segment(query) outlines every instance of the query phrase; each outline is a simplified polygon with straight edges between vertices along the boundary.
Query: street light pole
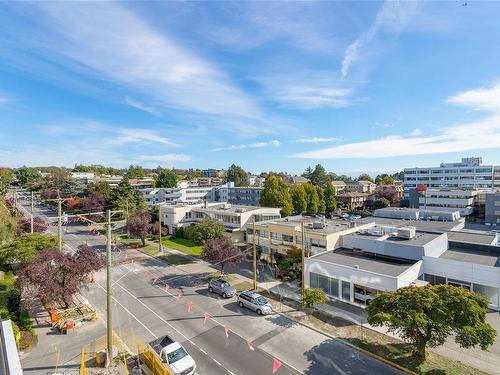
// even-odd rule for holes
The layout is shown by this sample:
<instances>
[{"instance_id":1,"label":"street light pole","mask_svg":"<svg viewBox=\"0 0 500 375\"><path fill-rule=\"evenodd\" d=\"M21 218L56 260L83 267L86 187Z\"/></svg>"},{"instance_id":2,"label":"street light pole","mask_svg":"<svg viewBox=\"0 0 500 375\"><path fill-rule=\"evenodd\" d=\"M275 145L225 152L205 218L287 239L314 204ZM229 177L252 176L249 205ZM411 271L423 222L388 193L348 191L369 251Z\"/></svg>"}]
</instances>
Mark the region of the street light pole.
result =
<instances>
[{"instance_id":1,"label":"street light pole","mask_svg":"<svg viewBox=\"0 0 500 375\"><path fill-rule=\"evenodd\" d=\"M301 285L302 295L304 294L305 286L305 232L304 223L303 220L301 225L302 243L302 256L301 271L302 275L301 280Z\"/></svg>"},{"instance_id":2,"label":"street light pole","mask_svg":"<svg viewBox=\"0 0 500 375\"><path fill-rule=\"evenodd\" d=\"M58 200L57 198L58 204L58 245L59 251L63 252L62 251L62 199L60 196L59 190L58 192Z\"/></svg>"},{"instance_id":3,"label":"street light pole","mask_svg":"<svg viewBox=\"0 0 500 375\"><path fill-rule=\"evenodd\" d=\"M159 250L161 253L162 249L162 229L161 218L162 220L161 213L161 205L159 205L159 213L158 211L159 217L158 223L159 229L158 227L159 233Z\"/></svg>"},{"instance_id":4,"label":"street light pole","mask_svg":"<svg viewBox=\"0 0 500 375\"><path fill-rule=\"evenodd\" d=\"M253 215L253 289L256 290L257 290L257 282L256 271L257 267L256 254L256 241L255 222L255 215Z\"/></svg>"},{"instance_id":5,"label":"street light pole","mask_svg":"<svg viewBox=\"0 0 500 375\"><path fill-rule=\"evenodd\" d=\"M111 211L107 210L107 233L106 256L106 274L107 278L106 281L107 303L107 342L106 365L106 369L110 365L113 354L112 335L112 292L111 265L112 261L111 252Z\"/></svg>"},{"instance_id":6,"label":"street light pole","mask_svg":"<svg viewBox=\"0 0 500 375\"><path fill-rule=\"evenodd\" d=\"M31 234L35 233L34 232L34 197L34 193L35 192L31 191L31 215L30 222Z\"/></svg>"}]
</instances>

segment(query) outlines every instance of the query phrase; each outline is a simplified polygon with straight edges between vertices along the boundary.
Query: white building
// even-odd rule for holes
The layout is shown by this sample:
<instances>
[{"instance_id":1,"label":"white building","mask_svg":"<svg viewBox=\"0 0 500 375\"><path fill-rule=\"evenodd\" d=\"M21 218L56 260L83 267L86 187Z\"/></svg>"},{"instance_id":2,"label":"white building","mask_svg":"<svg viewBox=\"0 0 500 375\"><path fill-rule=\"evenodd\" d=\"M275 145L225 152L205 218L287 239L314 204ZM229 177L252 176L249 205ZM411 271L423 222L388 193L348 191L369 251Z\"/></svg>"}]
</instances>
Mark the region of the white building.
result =
<instances>
[{"instance_id":1,"label":"white building","mask_svg":"<svg viewBox=\"0 0 500 375\"><path fill-rule=\"evenodd\" d=\"M479 191L475 190L442 189L441 189L428 189L423 192L423 196L419 197L419 207L425 210L454 211L458 211L461 216L467 216L473 213L474 209L474 198L479 195Z\"/></svg>"},{"instance_id":2,"label":"white building","mask_svg":"<svg viewBox=\"0 0 500 375\"><path fill-rule=\"evenodd\" d=\"M213 186L198 186L196 182L180 181L176 188L154 188L138 189L143 194L148 206L166 202L173 203L192 203L213 202L215 199L215 191Z\"/></svg>"},{"instance_id":3,"label":"white building","mask_svg":"<svg viewBox=\"0 0 500 375\"><path fill-rule=\"evenodd\" d=\"M410 190L415 188L419 185L425 185L429 188L460 189L473 190L500 190L500 166L488 165L482 165L482 159L477 157L463 158L460 163L441 163L439 167L422 168L418 167L404 169L404 197L408 199Z\"/></svg>"},{"instance_id":4,"label":"white building","mask_svg":"<svg viewBox=\"0 0 500 375\"><path fill-rule=\"evenodd\" d=\"M208 217L213 218L219 221L224 225L226 232L230 234L234 242L244 242L244 237L245 227L255 219L256 223L265 220L280 218L280 208L233 205L226 203L205 203L203 204L179 204L171 205L167 204L161 205L161 219L162 223L169 233L174 233L177 227L195 224Z\"/></svg>"},{"instance_id":5,"label":"white building","mask_svg":"<svg viewBox=\"0 0 500 375\"><path fill-rule=\"evenodd\" d=\"M342 236L339 247L305 259L305 286L321 288L332 298L342 300L348 303L364 306L379 293L383 291L394 291L399 288L411 285L422 285L426 283L447 284L472 290L487 297L490 302L489 308L500 310L499 292L500 288L500 250L498 246L497 237L493 235L464 232L440 232L418 231L413 227L375 226L364 228L354 233Z\"/></svg>"}]
</instances>

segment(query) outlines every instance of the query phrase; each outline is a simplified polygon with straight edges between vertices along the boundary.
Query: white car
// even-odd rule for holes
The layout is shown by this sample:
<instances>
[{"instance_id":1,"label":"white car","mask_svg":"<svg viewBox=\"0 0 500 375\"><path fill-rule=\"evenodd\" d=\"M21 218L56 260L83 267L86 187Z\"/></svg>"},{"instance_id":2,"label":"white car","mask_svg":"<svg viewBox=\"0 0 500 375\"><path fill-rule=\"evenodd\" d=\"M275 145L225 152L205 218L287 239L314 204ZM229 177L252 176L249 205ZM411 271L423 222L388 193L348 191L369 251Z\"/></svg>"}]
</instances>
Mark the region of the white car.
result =
<instances>
[{"instance_id":1,"label":"white car","mask_svg":"<svg viewBox=\"0 0 500 375\"><path fill-rule=\"evenodd\" d=\"M191 375L195 374L196 364L194 360L187 352L181 344L175 341L167 335L158 339L149 345L157 352L162 360L170 369L175 375Z\"/></svg>"}]
</instances>

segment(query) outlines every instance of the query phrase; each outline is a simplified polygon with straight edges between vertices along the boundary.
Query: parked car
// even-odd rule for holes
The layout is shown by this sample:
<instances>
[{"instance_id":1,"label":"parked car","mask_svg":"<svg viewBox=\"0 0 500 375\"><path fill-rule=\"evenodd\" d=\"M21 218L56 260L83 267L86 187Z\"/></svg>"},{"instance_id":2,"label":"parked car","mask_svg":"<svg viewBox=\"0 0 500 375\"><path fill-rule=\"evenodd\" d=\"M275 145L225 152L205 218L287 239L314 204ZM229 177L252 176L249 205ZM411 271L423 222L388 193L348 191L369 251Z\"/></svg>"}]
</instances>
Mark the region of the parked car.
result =
<instances>
[{"instance_id":1,"label":"parked car","mask_svg":"<svg viewBox=\"0 0 500 375\"><path fill-rule=\"evenodd\" d=\"M354 298L360 301L362 301L366 304L369 304L372 300L376 298L376 295L373 295L371 291L366 290L362 288L359 288L355 287L355 289Z\"/></svg>"},{"instance_id":2,"label":"parked car","mask_svg":"<svg viewBox=\"0 0 500 375\"><path fill-rule=\"evenodd\" d=\"M212 279L208 284L208 289L210 293L216 293L220 295L224 298L228 298L232 297L236 295L236 289L229 284L226 280L222 279Z\"/></svg>"},{"instance_id":3,"label":"parked car","mask_svg":"<svg viewBox=\"0 0 500 375\"><path fill-rule=\"evenodd\" d=\"M239 294L238 298L238 302L240 307L246 307L256 312L260 315L265 314L270 314L272 311L272 305L261 295L252 291L248 290L249 291L244 291Z\"/></svg>"},{"instance_id":4,"label":"parked car","mask_svg":"<svg viewBox=\"0 0 500 375\"><path fill-rule=\"evenodd\" d=\"M163 362L169 367L173 374L178 375L193 375L196 369L196 365L194 360L187 352L182 345L175 341L166 334L149 344L159 355Z\"/></svg>"}]
</instances>

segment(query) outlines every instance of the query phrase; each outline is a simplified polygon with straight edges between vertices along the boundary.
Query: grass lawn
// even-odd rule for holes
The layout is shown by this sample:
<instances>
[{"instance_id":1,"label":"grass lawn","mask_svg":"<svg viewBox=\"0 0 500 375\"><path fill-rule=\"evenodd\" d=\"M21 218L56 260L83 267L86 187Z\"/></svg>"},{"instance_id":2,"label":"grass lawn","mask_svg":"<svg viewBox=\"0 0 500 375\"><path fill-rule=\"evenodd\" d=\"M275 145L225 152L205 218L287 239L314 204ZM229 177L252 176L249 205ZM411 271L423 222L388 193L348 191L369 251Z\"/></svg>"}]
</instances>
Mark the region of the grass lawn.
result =
<instances>
[{"instance_id":1,"label":"grass lawn","mask_svg":"<svg viewBox=\"0 0 500 375\"><path fill-rule=\"evenodd\" d=\"M185 257L179 255L173 254L164 254L166 255L161 255L156 258L158 258L166 262L170 265L176 266L179 265L187 264L192 262L191 260Z\"/></svg>"},{"instance_id":2,"label":"grass lawn","mask_svg":"<svg viewBox=\"0 0 500 375\"><path fill-rule=\"evenodd\" d=\"M237 280L237 276L232 274L224 275L226 276L221 276L221 272L217 271L211 274L207 277L207 281L218 278L222 278L229 283L230 283L235 280Z\"/></svg>"},{"instance_id":3,"label":"grass lawn","mask_svg":"<svg viewBox=\"0 0 500 375\"><path fill-rule=\"evenodd\" d=\"M158 246L154 245L147 245L143 247L140 239L130 237L125 234L120 234L116 236L116 237L118 241L124 244L130 245L130 246L146 253L150 255L156 255L159 251Z\"/></svg>"},{"instance_id":4,"label":"grass lawn","mask_svg":"<svg viewBox=\"0 0 500 375\"><path fill-rule=\"evenodd\" d=\"M202 246L195 245L191 240L183 238L173 238L170 236L162 238L162 243L163 245L180 251L188 255L195 256L199 256L202 251Z\"/></svg>"}]
</instances>

